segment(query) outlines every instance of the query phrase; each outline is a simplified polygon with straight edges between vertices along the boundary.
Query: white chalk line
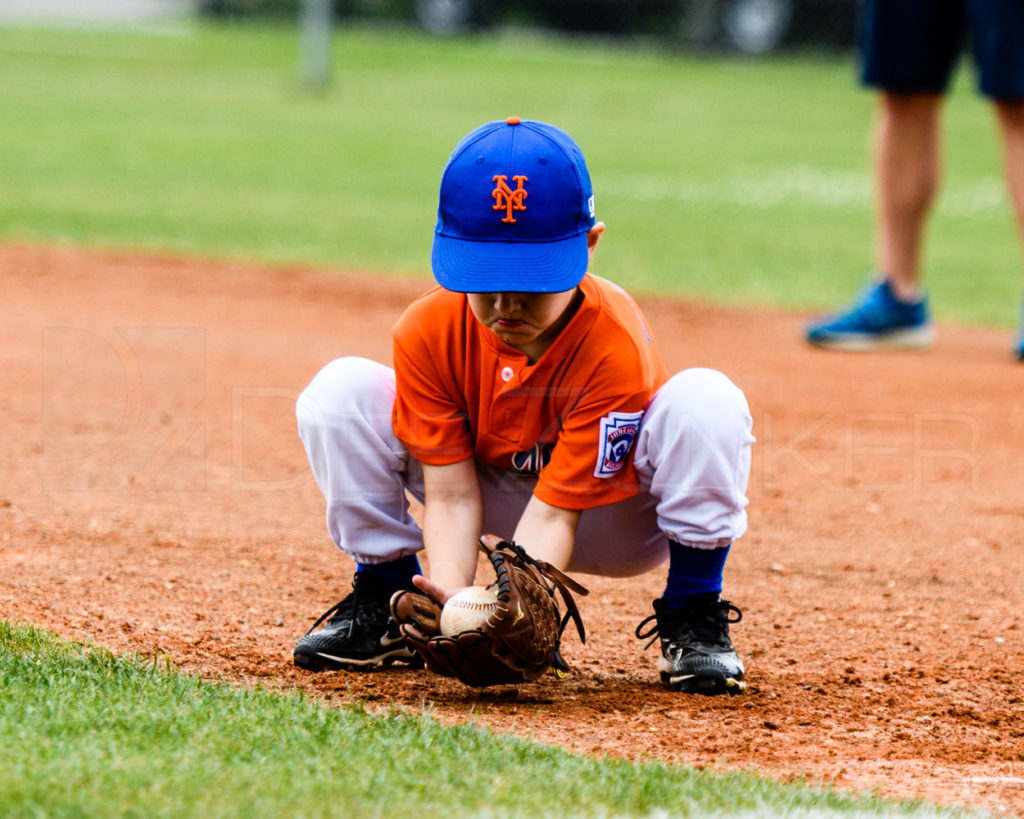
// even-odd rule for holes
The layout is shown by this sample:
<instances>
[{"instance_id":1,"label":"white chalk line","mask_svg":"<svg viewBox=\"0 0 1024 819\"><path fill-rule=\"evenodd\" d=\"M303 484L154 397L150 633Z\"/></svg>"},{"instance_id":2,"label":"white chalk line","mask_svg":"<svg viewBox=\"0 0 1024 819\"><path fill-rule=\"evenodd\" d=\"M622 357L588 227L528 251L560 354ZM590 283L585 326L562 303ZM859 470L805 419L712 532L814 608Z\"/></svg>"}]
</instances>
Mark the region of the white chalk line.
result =
<instances>
[{"instance_id":1,"label":"white chalk line","mask_svg":"<svg viewBox=\"0 0 1024 819\"><path fill-rule=\"evenodd\" d=\"M795 206L809 206L862 211L873 211L873 182L868 174L830 171L806 166L795 166L766 172L753 168L744 168L725 178L716 180L699 180L678 176L654 174L640 175L604 175L598 193L600 197L613 197L648 202L669 202L707 207L740 207L767 210ZM1003 218L1009 205L1004 181L999 176L990 176L969 185L948 180L941 188L938 210L949 215L966 218Z\"/></svg>"}]
</instances>

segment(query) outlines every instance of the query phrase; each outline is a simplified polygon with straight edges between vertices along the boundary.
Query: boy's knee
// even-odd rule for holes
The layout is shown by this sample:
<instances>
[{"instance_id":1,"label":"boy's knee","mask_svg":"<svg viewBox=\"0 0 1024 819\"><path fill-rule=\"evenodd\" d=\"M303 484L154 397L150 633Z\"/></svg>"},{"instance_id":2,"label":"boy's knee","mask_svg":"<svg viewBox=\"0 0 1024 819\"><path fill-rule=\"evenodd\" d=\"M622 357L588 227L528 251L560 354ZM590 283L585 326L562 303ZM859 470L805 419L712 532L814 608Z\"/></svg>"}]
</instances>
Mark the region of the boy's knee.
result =
<instances>
[{"instance_id":1,"label":"boy's knee","mask_svg":"<svg viewBox=\"0 0 1024 819\"><path fill-rule=\"evenodd\" d=\"M365 417L386 413L389 418L394 398L394 373L390 368L368 359L353 356L335 359L323 367L300 394L296 403L296 416L300 428L315 426L336 426L344 420L358 416Z\"/></svg>"},{"instance_id":2,"label":"boy's knee","mask_svg":"<svg viewBox=\"0 0 1024 819\"><path fill-rule=\"evenodd\" d=\"M744 394L729 378L719 371L708 368L692 368L676 373L659 389L658 400L670 406L673 413L682 413L706 425L717 426L725 422L739 422L748 423L750 415L748 404Z\"/></svg>"},{"instance_id":3,"label":"boy's knee","mask_svg":"<svg viewBox=\"0 0 1024 819\"><path fill-rule=\"evenodd\" d=\"M683 460L698 461L702 459L701 451L728 453L727 460L731 460L753 441L751 416L744 393L721 372L706 368L692 368L677 373L660 388L647 413L637 455L639 467L649 468L662 461L652 453L683 452Z\"/></svg>"}]
</instances>

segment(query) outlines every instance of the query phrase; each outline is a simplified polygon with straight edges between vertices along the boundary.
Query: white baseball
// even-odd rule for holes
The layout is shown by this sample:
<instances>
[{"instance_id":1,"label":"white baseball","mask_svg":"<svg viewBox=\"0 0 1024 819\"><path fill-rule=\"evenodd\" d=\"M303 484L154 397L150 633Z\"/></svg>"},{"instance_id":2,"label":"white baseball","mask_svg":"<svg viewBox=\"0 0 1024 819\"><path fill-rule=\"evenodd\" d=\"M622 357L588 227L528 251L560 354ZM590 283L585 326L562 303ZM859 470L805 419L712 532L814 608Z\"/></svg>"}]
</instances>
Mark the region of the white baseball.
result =
<instances>
[{"instance_id":1,"label":"white baseball","mask_svg":"<svg viewBox=\"0 0 1024 819\"><path fill-rule=\"evenodd\" d=\"M495 592L481 586L471 586L451 596L444 606L440 618L440 630L442 635L450 637L460 633L480 627L497 608L497 598Z\"/></svg>"}]
</instances>

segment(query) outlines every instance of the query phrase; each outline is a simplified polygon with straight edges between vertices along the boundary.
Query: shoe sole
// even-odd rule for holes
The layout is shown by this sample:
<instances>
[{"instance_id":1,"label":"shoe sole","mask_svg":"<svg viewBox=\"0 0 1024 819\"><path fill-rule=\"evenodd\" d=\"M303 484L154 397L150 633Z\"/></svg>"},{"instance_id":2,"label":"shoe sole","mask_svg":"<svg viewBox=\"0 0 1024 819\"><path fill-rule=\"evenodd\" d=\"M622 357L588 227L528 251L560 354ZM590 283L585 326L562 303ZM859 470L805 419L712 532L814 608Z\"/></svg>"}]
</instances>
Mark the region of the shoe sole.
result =
<instances>
[{"instance_id":1,"label":"shoe sole","mask_svg":"<svg viewBox=\"0 0 1024 819\"><path fill-rule=\"evenodd\" d=\"M743 693L747 684L742 680L711 672L699 674L675 676L665 673L660 674L663 684L670 690L679 692L712 696L719 695L728 695L733 696Z\"/></svg>"},{"instance_id":2,"label":"shoe sole","mask_svg":"<svg viewBox=\"0 0 1024 819\"><path fill-rule=\"evenodd\" d=\"M935 329L930 325L926 327L895 331L884 334L841 334L807 339L809 343L820 348L852 352L891 351L920 351L926 349L933 343L935 336Z\"/></svg>"},{"instance_id":3,"label":"shoe sole","mask_svg":"<svg viewBox=\"0 0 1024 819\"><path fill-rule=\"evenodd\" d=\"M332 670L359 670L368 671L391 666L397 663L404 663L412 667L422 667L422 660L412 649L402 648L387 653L364 659L349 658L339 657L319 652L310 654L302 653L293 653L293 662L295 666L307 671L318 672Z\"/></svg>"}]
</instances>

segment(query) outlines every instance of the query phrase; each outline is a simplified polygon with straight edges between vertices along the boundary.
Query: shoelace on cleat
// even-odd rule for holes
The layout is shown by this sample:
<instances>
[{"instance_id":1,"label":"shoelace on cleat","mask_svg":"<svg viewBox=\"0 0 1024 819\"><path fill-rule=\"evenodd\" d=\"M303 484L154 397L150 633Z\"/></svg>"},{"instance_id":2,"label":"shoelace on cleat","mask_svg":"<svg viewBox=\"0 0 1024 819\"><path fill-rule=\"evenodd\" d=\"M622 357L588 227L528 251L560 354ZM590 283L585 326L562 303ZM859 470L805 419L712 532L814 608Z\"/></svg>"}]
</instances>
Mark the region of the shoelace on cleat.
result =
<instances>
[{"instance_id":1,"label":"shoelace on cleat","mask_svg":"<svg viewBox=\"0 0 1024 819\"><path fill-rule=\"evenodd\" d=\"M697 613L677 612L671 622L665 624L667 630L674 632L681 626L688 626L690 634L695 641L714 645L722 641L725 631L723 625L738 623L742 620L742 611L728 600L721 600L713 610ZM636 637L641 640L651 638L644 646L645 651L661 636L657 612L640 621L635 631ZM653 625L645 632L644 627L653 621Z\"/></svg>"},{"instance_id":2,"label":"shoelace on cleat","mask_svg":"<svg viewBox=\"0 0 1024 819\"><path fill-rule=\"evenodd\" d=\"M358 572L353 579L353 591L322 614L306 633L310 633L327 620L328 627L337 622L348 620L352 628L356 621L356 615L359 604L361 578Z\"/></svg>"},{"instance_id":3,"label":"shoelace on cleat","mask_svg":"<svg viewBox=\"0 0 1024 819\"><path fill-rule=\"evenodd\" d=\"M319 626L326 621L329 627L335 621L347 619L354 623L354 594L350 594L332 606L317 619L307 632L307 635L311 633Z\"/></svg>"}]
</instances>

